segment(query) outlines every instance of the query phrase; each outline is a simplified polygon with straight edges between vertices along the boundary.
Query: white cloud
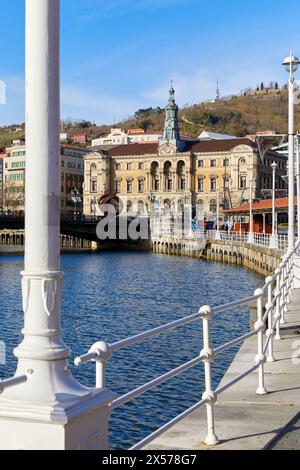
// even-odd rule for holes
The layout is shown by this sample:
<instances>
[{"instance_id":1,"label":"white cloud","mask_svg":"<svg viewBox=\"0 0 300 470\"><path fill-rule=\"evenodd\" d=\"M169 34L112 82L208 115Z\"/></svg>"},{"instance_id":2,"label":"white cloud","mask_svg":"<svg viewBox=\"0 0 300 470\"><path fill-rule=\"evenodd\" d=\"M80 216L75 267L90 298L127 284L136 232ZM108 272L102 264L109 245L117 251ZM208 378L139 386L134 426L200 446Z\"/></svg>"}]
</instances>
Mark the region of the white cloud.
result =
<instances>
[{"instance_id":1,"label":"white cloud","mask_svg":"<svg viewBox=\"0 0 300 470\"><path fill-rule=\"evenodd\" d=\"M223 70L218 74L211 69L202 67L203 68L194 69L188 74L172 73L169 80L173 79L176 93L176 99L179 105L182 106L188 103L193 104L215 98L216 94L217 81L219 84L222 96L237 94L242 91L248 86L254 87L263 80L267 80L271 77L277 76L271 69L262 70L261 66L258 70L254 69L242 68L233 71ZM152 105L161 105L166 102L169 86L168 80L164 80L164 82L156 87L149 90L143 90L142 95L145 100L152 102Z\"/></svg>"},{"instance_id":2,"label":"white cloud","mask_svg":"<svg viewBox=\"0 0 300 470\"><path fill-rule=\"evenodd\" d=\"M90 92L83 88L67 85L63 85L61 93L62 115L74 118L77 117L96 121L101 124L106 123L111 124L115 118L116 120L120 120L135 112L139 107L139 102L125 98L106 94L101 95Z\"/></svg>"},{"instance_id":3,"label":"white cloud","mask_svg":"<svg viewBox=\"0 0 300 470\"><path fill-rule=\"evenodd\" d=\"M85 14L80 14L80 19L86 21L95 19L112 14L123 14L124 12L128 13L128 10L153 10L166 8L173 5L180 4L188 3L192 0L103 0L101 3L101 7L99 8L98 0L90 0L88 4L88 8Z\"/></svg>"},{"instance_id":4,"label":"white cloud","mask_svg":"<svg viewBox=\"0 0 300 470\"><path fill-rule=\"evenodd\" d=\"M176 93L176 100L180 106L186 103L197 103L205 99L213 97L215 95L216 85L216 79L213 78L207 69L201 69L189 75L180 75L176 73L172 74L170 78L173 78L174 86ZM153 102L155 104L161 104L166 102L167 100L170 83L166 82L151 90L142 92L142 96L146 99Z\"/></svg>"}]
</instances>

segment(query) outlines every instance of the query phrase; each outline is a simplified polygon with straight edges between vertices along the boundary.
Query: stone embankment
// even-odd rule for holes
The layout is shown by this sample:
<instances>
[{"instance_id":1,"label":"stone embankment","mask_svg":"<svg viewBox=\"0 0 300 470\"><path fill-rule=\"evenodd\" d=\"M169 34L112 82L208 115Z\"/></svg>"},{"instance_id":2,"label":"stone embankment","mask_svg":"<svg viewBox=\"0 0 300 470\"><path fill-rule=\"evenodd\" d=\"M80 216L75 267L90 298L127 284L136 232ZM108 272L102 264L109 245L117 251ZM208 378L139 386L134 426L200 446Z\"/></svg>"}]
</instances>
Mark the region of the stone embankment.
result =
<instances>
[{"instance_id":1,"label":"stone embankment","mask_svg":"<svg viewBox=\"0 0 300 470\"><path fill-rule=\"evenodd\" d=\"M247 267L263 275L267 276L274 273L274 271L280 263L284 253L279 250L273 250L269 248L256 246L241 242L235 241L194 239L188 238L179 239L173 238L163 238L152 238L152 246L153 252L158 253L171 255L186 256L213 261Z\"/></svg>"}]
</instances>

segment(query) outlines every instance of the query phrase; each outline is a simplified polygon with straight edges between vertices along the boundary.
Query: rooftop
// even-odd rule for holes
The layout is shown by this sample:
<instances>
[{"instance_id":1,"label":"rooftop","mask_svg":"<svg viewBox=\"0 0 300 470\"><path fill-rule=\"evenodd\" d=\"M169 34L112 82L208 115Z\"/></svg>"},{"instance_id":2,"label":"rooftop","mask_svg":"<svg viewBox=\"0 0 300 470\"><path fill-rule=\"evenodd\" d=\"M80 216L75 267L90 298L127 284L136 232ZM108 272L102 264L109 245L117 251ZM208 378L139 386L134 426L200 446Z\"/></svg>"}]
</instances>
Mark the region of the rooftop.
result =
<instances>
[{"instance_id":1,"label":"rooftop","mask_svg":"<svg viewBox=\"0 0 300 470\"><path fill-rule=\"evenodd\" d=\"M236 147L240 145L246 145L256 150L256 145L248 139L244 138L237 139L239 138L235 138L233 139L214 140L200 141L188 143L188 150L190 150L194 153L202 153L217 152L230 151Z\"/></svg>"},{"instance_id":2,"label":"rooftop","mask_svg":"<svg viewBox=\"0 0 300 470\"><path fill-rule=\"evenodd\" d=\"M157 154L158 152L158 142L154 143L132 144L130 144L117 146L107 151L108 155L113 156L123 156Z\"/></svg>"},{"instance_id":3,"label":"rooftop","mask_svg":"<svg viewBox=\"0 0 300 470\"><path fill-rule=\"evenodd\" d=\"M200 141L196 140L186 141L186 146L185 151L195 153L203 153L231 151L231 150L240 145L246 145L254 149L258 148L253 142L247 139L244 138L240 139L232 139L204 141ZM158 153L159 144L157 141L152 143L139 143L122 145L116 146L107 150L108 155L113 156L147 155L156 154Z\"/></svg>"},{"instance_id":4,"label":"rooftop","mask_svg":"<svg viewBox=\"0 0 300 470\"><path fill-rule=\"evenodd\" d=\"M203 131L198 138L198 139L203 140L217 140L234 139L238 137L230 135L219 133L208 131Z\"/></svg>"},{"instance_id":5,"label":"rooftop","mask_svg":"<svg viewBox=\"0 0 300 470\"><path fill-rule=\"evenodd\" d=\"M263 200L259 202L253 203L253 212L255 213L272 212L272 199L266 199L268 200ZM249 213L250 209L250 204L246 203L238 207L228 210L222 211L228 214L238 214ZM279 210L284 211L288 209L288 198L287 197L283 198L279 198L275 199L275 209ZM295 197L295 205L297 205L297 197Z\"/></svg>"}]
</instances>

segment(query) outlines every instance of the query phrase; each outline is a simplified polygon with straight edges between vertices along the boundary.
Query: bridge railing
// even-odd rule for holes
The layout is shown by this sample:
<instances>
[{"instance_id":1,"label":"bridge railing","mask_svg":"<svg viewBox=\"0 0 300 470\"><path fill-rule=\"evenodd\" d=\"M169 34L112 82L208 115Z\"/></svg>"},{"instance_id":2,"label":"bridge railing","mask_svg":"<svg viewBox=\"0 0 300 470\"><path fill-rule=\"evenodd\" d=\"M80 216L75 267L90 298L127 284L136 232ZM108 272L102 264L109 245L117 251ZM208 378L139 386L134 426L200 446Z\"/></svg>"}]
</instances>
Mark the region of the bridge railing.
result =
<instances>
[{"instance_id":1,"label":"bridge railing","mask_svg":"<svg viewBox=\"0 0 300 470\"><path fill-rule=\"evenodd\" d=\"M263 287L256 290L252 296L217 307L204 306L200 308L199 312L115 343L98 342L93 345L88 353L75 359L75 364L78 366L90 361L96 361L96 388L105 388L105 373L107 362L116 351L150 339L162 333L174 331L178 328L193 322L203 320L203 348L198 356L172 370L137 388L111 401L111 410L117 408L149 391L170 379L190 369L200 363L204 362L205 390L201 400L190 408L132 447L131 450L138 450L150 443L181 420L200 408L207 406L207 436L204 442L208 445L217 445L219 441L215 432L214 407L220 395L258 369L258 382L256 393L262 395L267 393L264 381L264 363L274 361L273 343L275 339L280 340L281 324L285 323L285 313L292 294L294 279L293 269L295 256L300 254L300 243L297 243L293 252L286 255L272 277L268 277ZM257 336L257 352L253 360L253 365L226 384L213 391L212 366L220 354L240 344L247 339L253 336ZM245 306L254 301L256 302L257 320L253 329L237 338L214 349L211 340L211 329L213 325L213 320L217 314L224 314L237 307ZM267 302L264 308L265 299Z\"/></svg>"}]
</instances>

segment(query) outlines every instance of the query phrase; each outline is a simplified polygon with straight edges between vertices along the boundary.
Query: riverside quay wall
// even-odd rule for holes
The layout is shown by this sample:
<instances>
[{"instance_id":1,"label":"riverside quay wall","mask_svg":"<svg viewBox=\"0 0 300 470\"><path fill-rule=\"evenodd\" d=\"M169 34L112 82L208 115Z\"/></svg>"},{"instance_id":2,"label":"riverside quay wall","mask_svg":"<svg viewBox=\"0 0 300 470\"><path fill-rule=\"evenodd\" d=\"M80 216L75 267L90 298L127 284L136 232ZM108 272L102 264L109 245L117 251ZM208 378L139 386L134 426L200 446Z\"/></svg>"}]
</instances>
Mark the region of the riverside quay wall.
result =
<instances>
[{"instance_id":1,"label":"riverside quay wall","mask_svg":"<svg viewBox=\"0 0 300 470\"><path fill-rule=\"evenodd\" d=\"M195 239L152 238L152 246L153 252L172 255L186 256L218 262L226 263L246 267L266 276L273 274L280 263L284 253L282 251L253 245L241 242L235 241Z\"/></svg>"},{"instance_id":2,"label":"riverside quay wall","mask_svg":"<svg viewBox=\"0 0 300 470\"><path fill-rule=\"evenodd\" d=\"M25 235L24 230L0 230L0 253L24 253ZM74 249L87 250L93 248L91 241L83 240L78 237L76 237L61 235L60 239L61 243L61 248L66 250L70 249Z\"/></svg>"}]
</instances>

